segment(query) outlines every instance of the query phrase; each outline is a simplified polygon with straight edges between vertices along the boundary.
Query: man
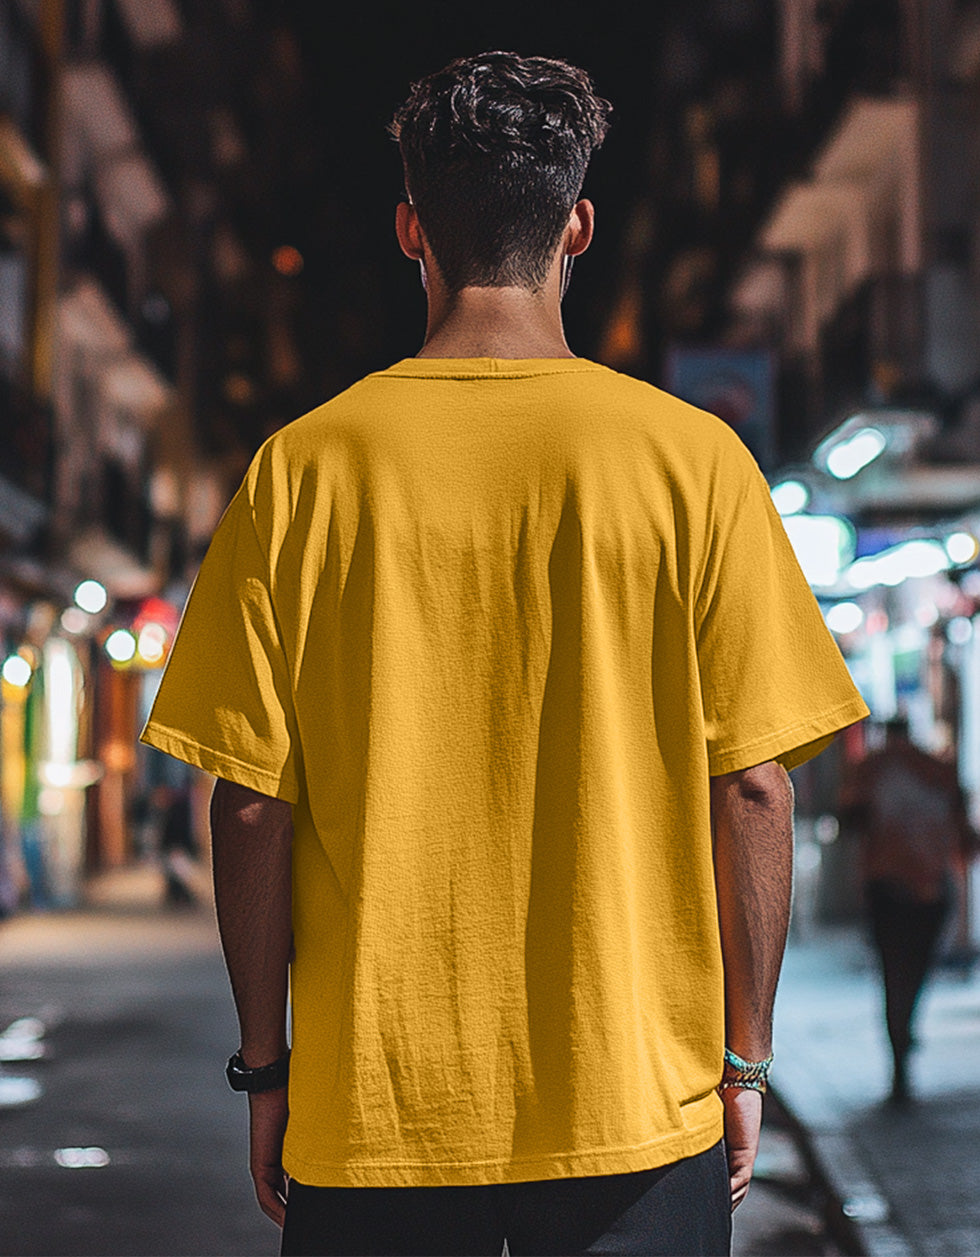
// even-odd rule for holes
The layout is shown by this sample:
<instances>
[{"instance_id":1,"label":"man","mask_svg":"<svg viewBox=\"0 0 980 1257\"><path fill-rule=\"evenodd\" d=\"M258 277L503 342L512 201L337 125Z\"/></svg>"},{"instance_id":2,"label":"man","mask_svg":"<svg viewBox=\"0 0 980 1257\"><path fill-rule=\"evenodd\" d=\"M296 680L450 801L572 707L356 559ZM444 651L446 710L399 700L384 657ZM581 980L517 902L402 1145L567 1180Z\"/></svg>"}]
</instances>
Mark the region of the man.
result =
<instances>
[{"instance_id":1,"label":"man","mask_svg":"<svg viewBox=\"0 0 980 1257\"><path fill-rule=\"evenodd\" d=\"M729 1251L730 1210L746 1193L757 1145L774 995L790 907L792 794L786 770L823 748L837 730L867 714L798 567L758 467L729 427L649 386L572 355L562 333L560 303L571 260L589 247L595 213L579 193L591 153L605 135L608 109L582 71L558 60L493 53L457 61L416 85L395 120L408 193L395 218L400 248L423 268L429 319L421 353L363 381L265 442L221 522L199 575L144 739L218 775L211 812L218 916L242 1030L232 1077L251 1090L251 1168L262 1209L283 1224L283 1253L477 1253L522 1252L720 1253ZM293 1004L287 1123L285 1080L287 966Z\"/></svg>"},{"instance_id":2,"label":"man","mask_svg":"<svg viewBox=\"0 0 980 1257\"><path fill-rule=\"evenodd\" d=\"M854 765L843 781L841 796L842 820L854 826L861 840L861 871L866 913L882 973L886 1025L893 1061L890 1101L902 1105L910 1099L908 1064L916 1006L932 964L941 931L955 899L956 885L976 849L977 839L967 816L965 797L954 766L924 752L910 740L907 718L897 717L885 723L885 746Z\"/></svg>"}]
</instances>

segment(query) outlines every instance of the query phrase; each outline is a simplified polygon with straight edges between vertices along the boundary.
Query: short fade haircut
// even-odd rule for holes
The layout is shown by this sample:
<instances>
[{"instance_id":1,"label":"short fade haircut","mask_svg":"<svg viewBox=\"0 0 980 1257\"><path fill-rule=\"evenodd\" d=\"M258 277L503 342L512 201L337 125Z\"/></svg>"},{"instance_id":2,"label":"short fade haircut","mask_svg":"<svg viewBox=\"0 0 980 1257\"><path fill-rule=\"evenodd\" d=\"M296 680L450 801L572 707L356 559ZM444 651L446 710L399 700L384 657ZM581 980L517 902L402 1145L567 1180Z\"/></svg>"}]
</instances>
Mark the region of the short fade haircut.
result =
<instances>
[{"instance_id":1,"label":"short fade haircut","mask_svg":"<svg viewBox=\"0 0 980 1257\"><path fill-rule=\"evenodd\" d=\"M543 287L556 249L581 190L591 155L605 137L611 105L596 95L588 73L561 60L495 51L452 61L445 68L413 84L408 98L396 112L388 130L400 145L407 188L445 284L454 293L465 287L519 286L538 291Z\"/></svg>"}]
</instances>

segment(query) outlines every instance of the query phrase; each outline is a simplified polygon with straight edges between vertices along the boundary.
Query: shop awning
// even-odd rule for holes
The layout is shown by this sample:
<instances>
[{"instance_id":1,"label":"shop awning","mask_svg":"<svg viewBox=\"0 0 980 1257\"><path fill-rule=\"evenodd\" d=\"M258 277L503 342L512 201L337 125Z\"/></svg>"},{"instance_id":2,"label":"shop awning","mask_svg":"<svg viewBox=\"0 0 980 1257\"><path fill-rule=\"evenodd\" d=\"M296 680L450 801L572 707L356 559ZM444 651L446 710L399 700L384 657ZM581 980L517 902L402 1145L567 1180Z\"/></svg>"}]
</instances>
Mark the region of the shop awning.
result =
<instances>
[{"instance_id":1,"label":"shop awning","mask_svg":"<svg viewBox=\"0 0 980 1257\"><path fill-rule=\"evenodd\" d=\"M100 528L90 528L80 535L69 545L69 559L74 568L102 584L112 597L122 599L138 599L147 597L158 589L161 580L154 570L141 564L137 557L111 538Z\"/></svg>"}]
</instances>

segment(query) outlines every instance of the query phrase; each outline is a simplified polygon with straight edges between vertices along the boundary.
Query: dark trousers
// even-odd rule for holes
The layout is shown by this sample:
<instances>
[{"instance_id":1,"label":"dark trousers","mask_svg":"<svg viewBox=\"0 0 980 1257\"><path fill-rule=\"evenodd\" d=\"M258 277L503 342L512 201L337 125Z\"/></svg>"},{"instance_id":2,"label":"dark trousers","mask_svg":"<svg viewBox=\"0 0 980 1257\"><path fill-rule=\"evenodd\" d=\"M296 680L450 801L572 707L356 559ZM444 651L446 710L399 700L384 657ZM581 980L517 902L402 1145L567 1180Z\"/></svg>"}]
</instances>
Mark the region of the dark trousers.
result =
<instances>
[{"instance_id":1,"label":"dark trousers","mask_svg":"<svg viewBox=\"0 0 980 1257\"><path fill-rule=\"evenodd\" d=\"M728 1257L731 1237L730 1188L724 1145L720 1142L706 1152L663 1167L627 1174L473 1186L349 1188L311 1187L290 1181L281 1252L286 1257L326 1257L334 1255L484 1254L499 1257L506 1237L509 1254L643 1254L667 1257Z\"/></svg>"},{"instance_id":2,"label":"dark trousers","mask_svg":"<svg viewBox=\"0 0 980 1257\"><path fill-rule=\"evenodd\" d=\"M934 958L937 943L950 906L949 897L933 902L919 902L888 882L872 880L865 889L872 936L880 961L884 985L886 1023L895 1066L895 1080L900 1089L904 1086L906 1059L912 1040L912 1027L916 1005Z\"/></svg>"}]
</instances>

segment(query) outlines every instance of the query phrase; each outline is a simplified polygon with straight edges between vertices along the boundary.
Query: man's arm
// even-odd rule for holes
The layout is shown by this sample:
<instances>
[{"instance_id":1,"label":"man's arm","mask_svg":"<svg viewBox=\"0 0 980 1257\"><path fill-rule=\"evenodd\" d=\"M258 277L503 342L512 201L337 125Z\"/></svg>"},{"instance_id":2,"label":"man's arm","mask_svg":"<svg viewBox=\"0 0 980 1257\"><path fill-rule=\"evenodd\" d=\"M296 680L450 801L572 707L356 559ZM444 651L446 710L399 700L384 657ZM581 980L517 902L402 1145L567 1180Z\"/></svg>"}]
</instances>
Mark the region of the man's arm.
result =
<instances>
[{"instance_id":1,"label":"man's arm","mask_svg":"<svg viewBox=\"0 0 980 1257\"><path fill-rule=\"evenodd\" d=\"M760 1061L770 1055L773 1004L786 941L791 903L793 855L793 788L785 768L771 760L752 768L711 778L711 805L716 883L725 977L726 1046L745 1060ZM731 1088L722 1091L733 1210L748 1190L758 1146L763 1100L758 1091Z\"/></svg>"},{"instance_id":2,"label":"man's arm","mask_svg":"<svg viewBox=\"0 0 980 1257\"><path fill-rule=\"evenodd\" d=\"M286 1013L289 960L292 940L291 896L292 805L219 778L213 792L210 809L214 883L218 925L240 1025L242 1057L246 1066L257 1069L278 1059L286 1053ZM280 1158L288 1110L286 1088L250 1095L250 1168L260 1206L277 1225L283 1225L285 1179Z\"/></svg>"}]
</instances>

